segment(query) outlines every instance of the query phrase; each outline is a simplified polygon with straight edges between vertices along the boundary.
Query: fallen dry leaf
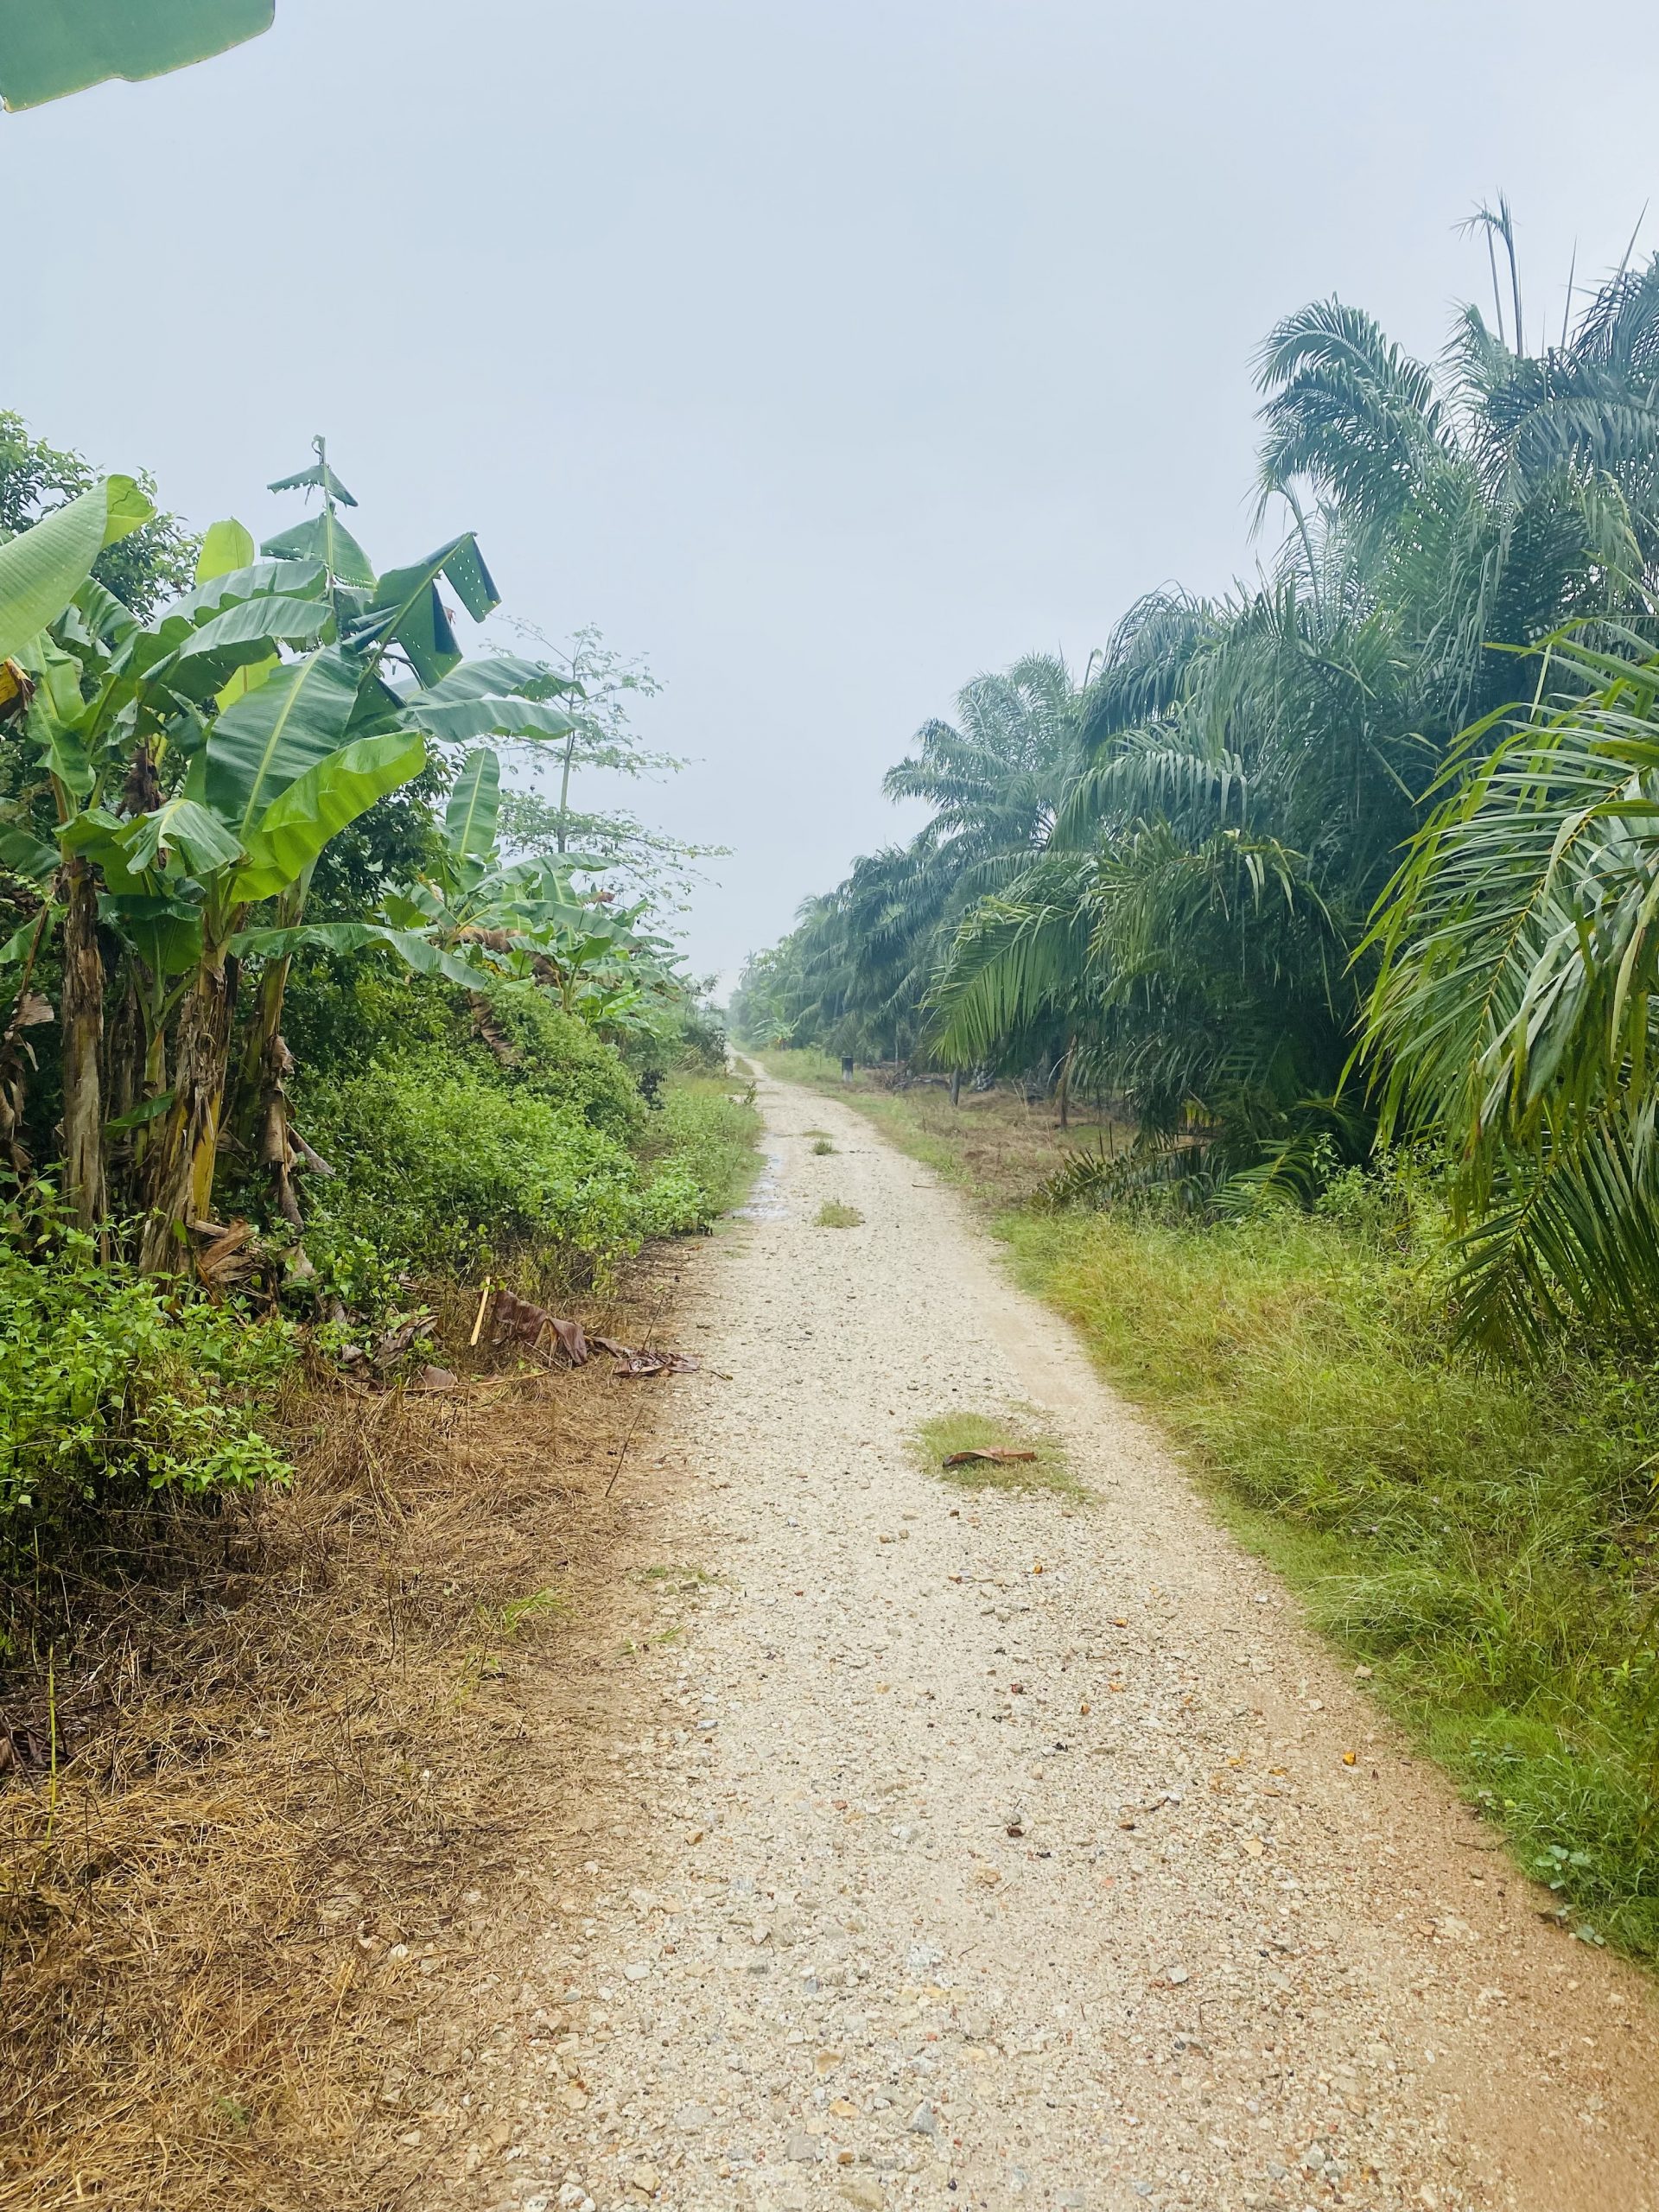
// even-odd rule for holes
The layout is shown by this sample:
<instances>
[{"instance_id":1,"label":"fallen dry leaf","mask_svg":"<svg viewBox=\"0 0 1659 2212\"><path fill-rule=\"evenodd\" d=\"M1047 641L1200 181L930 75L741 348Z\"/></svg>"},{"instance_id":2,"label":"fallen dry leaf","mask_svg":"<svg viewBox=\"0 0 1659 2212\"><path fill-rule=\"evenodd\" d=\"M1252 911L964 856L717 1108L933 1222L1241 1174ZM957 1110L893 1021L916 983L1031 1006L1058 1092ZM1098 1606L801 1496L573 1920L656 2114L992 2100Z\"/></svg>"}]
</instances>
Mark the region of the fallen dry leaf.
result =
<instances>
[{"instance_id":1,"label":"fallen dry leaf","mask_svg":"<svg viewBox=\"0 0 1659 2212\"><path fill-rule=\"evenodd\" d=\"M941 1464L947 1468L974 1463L1001 1465L1035 1461L1037 1455L1035 1450L1008 1447L980 1447L964 1450L947 1455Z\"/></svg>"}]
</instances>

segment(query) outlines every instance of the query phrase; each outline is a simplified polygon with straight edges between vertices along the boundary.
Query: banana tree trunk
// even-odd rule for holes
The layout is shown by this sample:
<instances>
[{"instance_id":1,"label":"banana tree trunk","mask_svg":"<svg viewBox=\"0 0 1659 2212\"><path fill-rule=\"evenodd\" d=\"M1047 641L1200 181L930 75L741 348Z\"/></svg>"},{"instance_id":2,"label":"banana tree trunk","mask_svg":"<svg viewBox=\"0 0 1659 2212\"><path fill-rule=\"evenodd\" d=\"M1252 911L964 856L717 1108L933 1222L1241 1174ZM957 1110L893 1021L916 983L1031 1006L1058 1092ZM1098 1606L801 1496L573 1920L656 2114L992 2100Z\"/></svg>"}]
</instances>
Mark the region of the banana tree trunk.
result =
<instances>
[{"instance_id":1,"label":"banana tree trunk","mask_svg":"<svg viewBox=\"0 0 1659 2212\"><path fill-rule=\"evenodd\" d=\"M294 1060L280 1030L290 963L286 957L270 963L261 978L257 1014L250 1030L244 1080L252 1105L251 1133L255 1151L270 1175L274 1201L280 1214L298 1231L304 1226L292 1179L295 1153L289 1123L286 1080L294 1072Z\"/></svg>"},{"instance_id":2,"label":"banana tree trunk","mask_svg":"<svg viewBox=\"0 0 1659 2212\"><path fill-rule=\"evenodd\" d=\"M64 1160L66 1193L79 1228L90 1231L103 1219L105 1208L101 1065L104 1029L105 970L97 934L97 887L92 870L83 857L73 855L64 867L63 981L61 999Z\"/></svg>"},{"instance_id":3,"label":"banana tree trunk","mask_svg":"<svg viewBox=\"0 0 1659 2212\"><path fill-rule=\"evenodd\" d=\"M228 1069L235 993L233 965L221 950L204 959L180 1007L175 1053L174 1099L146 1157L149 1210L142 1245L140 1263L148 1273L181 1273L188 1262L188 1230L193 1222L211 1220L213 1179Z\"/></svg>"}]
</instances>

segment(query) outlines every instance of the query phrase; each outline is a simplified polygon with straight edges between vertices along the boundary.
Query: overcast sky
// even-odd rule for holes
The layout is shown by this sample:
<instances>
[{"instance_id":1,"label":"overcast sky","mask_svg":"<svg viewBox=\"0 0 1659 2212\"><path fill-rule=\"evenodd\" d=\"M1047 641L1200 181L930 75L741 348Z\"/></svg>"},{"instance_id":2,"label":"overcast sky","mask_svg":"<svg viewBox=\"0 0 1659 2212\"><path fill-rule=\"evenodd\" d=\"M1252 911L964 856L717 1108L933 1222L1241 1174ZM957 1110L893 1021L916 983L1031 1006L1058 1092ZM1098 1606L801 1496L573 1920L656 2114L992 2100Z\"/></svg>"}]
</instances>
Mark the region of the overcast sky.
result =
<instances>
[{"instance_id":1,"label":"overcast sky","mask_svg":"<svg viewBox=\"0 0 1659 2212\"><path fill-rule=\"evenodd\" d=\"M1412 349L1437 347L1455 299L1486 290L1484 257L1452 228L1479 199L1506 191L1516 210L1530 310L1559 320L1574 242L1581 279L1615 264L1656 180L1648 119L1659 79L1651 7L1591 0L1569 16L1538 0L1125 5L1077 0L278 0L276 31L235 54L147 87L109 86L0 124L9 301L0 321L0 403L106 466L147 467L193 524L234 512L261 532L297 517L258 487L303 463L316 429L362 503L362 537L383 566L474 527L512 609L557 634L589 622L652 663L666 687L643 717L651 739L696 764L640 805L681 836L734 847L687 924L692 959L727 974L788 926L797 903L906 824L879 797L880 773L969 677L1031 649L1060 647L1080 666L1130 600L1167 579L1214 589L1249 569L1254 348L1278 315L1332 290L1370 309Z\"/></svg>"}]
</instances>

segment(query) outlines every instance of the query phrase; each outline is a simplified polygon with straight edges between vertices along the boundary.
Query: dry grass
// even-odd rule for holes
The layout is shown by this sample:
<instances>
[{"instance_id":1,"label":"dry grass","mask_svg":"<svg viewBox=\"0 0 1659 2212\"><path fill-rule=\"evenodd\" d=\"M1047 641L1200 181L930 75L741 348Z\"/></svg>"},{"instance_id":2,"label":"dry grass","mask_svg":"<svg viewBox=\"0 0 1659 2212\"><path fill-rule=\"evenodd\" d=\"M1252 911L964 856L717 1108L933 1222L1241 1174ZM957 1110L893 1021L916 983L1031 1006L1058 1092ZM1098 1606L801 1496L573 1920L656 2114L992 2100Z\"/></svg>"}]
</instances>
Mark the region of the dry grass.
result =
<instances>
[{"instance_id":1,"label":"dry grass","mask_svg":"<svg viewBox=\"0 0 1659 2212\"><path fill-rule=\"evenodd\" d=\"M156 2212L365 2212L404 2202L423 2163L386 2089L387 2066L432 2050L443 1982L397 1946L461 1961L484 1940L479 1901L521 1860L549 1783L547 1756L524 1758L561 1635L564 1590L612 1583L626 1494L605 1495L621 1450L642 1454L659 1384L617 1384L601 1362L581 1372L473 1373L448 1396L361 1395L318 1375L294 1390L285 1424L300 1478L291 1489L213 1520L153 1522L148 1546L77 1593L77 1640L4 1690L4 1723L25 1755L0 1782L0 2209L38 2212L89 2202ZM591 1318L622 1338L664 1312L661 1287L639 1281L631 1300Z\"/></svg>"},{"instance_id":2,"label":"dry grass","mask_svg":"<svg viewBox=\"0 0 1659 2212\"><path fill-rule=\"evenodd\" d=\"M830 1229L849 1229L862 1225L865 1217L860 1210L839 1201L832 1200L823 1203L815 1218L817 1226Z\"/></svg>"}]
</instances>

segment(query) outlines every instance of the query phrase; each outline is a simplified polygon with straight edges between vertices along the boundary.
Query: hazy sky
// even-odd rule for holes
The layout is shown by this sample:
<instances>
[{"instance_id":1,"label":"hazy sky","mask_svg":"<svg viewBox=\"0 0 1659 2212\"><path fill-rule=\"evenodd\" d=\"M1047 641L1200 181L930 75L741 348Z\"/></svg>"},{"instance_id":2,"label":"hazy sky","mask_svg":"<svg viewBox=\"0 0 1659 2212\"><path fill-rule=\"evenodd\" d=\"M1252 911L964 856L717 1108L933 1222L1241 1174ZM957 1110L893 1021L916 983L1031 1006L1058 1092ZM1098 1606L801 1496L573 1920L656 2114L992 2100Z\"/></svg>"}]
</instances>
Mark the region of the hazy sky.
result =
<instances>
[{"instance_id":1,"label":"hazy sky","mask_svg":"<svg viewBox=\"0 0 1659 2212\"><path fill-rule=\"evenodd\" d=\"M1135 5L1077 0L278 0L276 30L234 54L146 87L111 86L0 124L0 190L10 278L0 334L0 402L107 466L147 466L193 524L235 512L261 532L298 516L258 487L303 462L315 429L363 503L361 536L385 566L475 527L511 608L556 633L596 622L616 646L647 653L667 688L644 717L650 737L696 765L640 805L683 836L735 847L689 920L692 958L728 972L787 926L798 900L905 825L879 796L879 775L969 676L1039 646L1084 661L1133 597L1166 579L1216 588L1248 568L1253 351L1272 321L1312 296L1339 291L1419 351L1439 346L1454 300L1486 289L1485 259L1452 227L1479 199L1504 190L1516 208L1529 306L1559 321L1574 241L1581 278L1615 264L1657 177L1647 127L1659 80L1650 7L1592 0L1568 17L1537 0Z\"/></svg>"}]
</instances>

